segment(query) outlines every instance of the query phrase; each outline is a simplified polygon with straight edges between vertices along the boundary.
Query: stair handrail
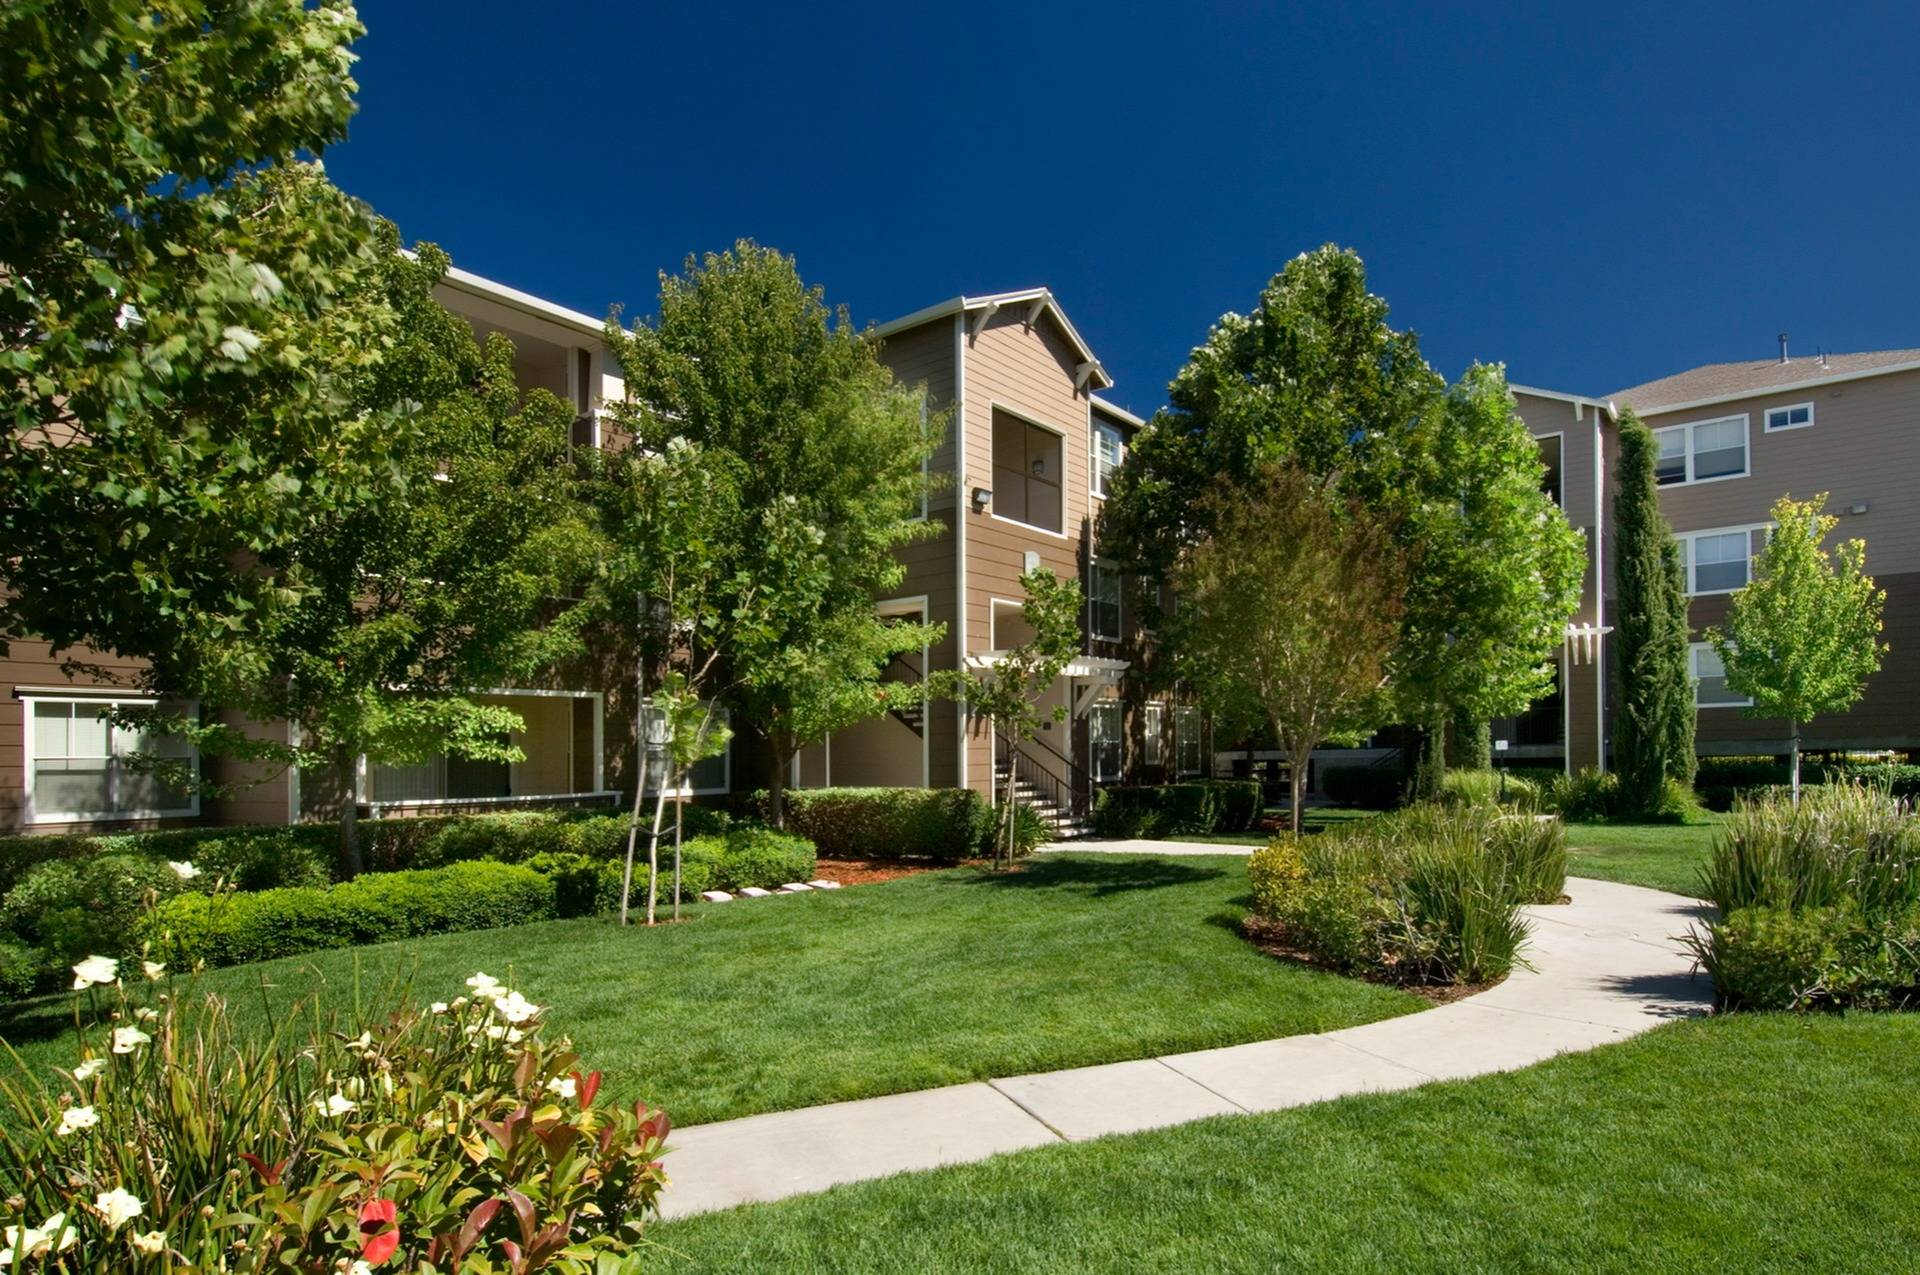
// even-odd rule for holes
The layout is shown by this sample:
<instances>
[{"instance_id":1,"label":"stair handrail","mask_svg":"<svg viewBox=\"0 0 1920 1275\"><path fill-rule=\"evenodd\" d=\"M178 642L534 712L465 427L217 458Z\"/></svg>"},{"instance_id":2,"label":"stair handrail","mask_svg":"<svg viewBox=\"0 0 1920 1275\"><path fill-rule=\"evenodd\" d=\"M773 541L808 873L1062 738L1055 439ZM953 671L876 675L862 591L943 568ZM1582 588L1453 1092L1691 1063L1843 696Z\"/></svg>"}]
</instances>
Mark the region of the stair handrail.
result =
<instances>
[{"instance_id":1,"label":"stair handrail","mask_svg":"<svg viewBox=\"0 0 1920 1275\"><path fill-rule=\"evenodd\" d=\"M1018 747L1003 737L996 736L996 767L1010 764L1016 782L1027 783L1047 797L1053 806L1067 816L1080 816L1089 812L1091 791L1084 769L1051 745L1037 738L1031 738ZM1066 772L1064 776L1029 756L1026 750L1029 745L1035 745L1061 763Z\"/></svg>"}]
</instances>

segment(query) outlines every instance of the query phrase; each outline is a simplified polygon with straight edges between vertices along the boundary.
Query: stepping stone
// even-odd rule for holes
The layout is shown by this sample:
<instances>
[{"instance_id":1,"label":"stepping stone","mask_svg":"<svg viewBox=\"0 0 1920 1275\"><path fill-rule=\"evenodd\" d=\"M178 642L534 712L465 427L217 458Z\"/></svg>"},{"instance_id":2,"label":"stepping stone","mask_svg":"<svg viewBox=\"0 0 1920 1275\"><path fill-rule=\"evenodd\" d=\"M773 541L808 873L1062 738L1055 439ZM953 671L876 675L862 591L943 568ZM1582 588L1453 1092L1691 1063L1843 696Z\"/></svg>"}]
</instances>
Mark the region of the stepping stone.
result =
<instances>
[{"instance_id":1,"label":"stepping stone","mask_svg":"<svg viewBox=\"0 0 1920 1275\"><path fill-rule=\"evenodd\" d=\"M699 897L704 901L711 902L720 902L731 901L733 897L730 893L722 890L709 890L701 893Z\"/></svg>"},{"instance_id":2,"label":"stepping stone","mask_svg":"<svg viewBox=\"0 0 1920 1275\"><path fill-rule=\"evenodd\" d=\"M816 890L835 890L841 888L841 883L829 880L815 880L807 883L812 888Z\"/></svg>"},{"instance_id":3,"label":"stepping stone","mask_svg":"<svg viewBox=\"0 0 1920 1275\"><path fill-rule=\"evenodd\" d=\"M769 897L772 892L758 887L744 887L738 892L741 896L750 898Z\"/></svg>"},{"instance_id":4,"label":"stepping stone","mask_svg":"<svg viewBox=\"0 0 1920 1275\"><path fill-rule=\"evenodd\" d=\"M811 887L806 884L793 882L780 885L778 892L785 894L797 894L811 891Z\"/></svg>"}]
</instances>

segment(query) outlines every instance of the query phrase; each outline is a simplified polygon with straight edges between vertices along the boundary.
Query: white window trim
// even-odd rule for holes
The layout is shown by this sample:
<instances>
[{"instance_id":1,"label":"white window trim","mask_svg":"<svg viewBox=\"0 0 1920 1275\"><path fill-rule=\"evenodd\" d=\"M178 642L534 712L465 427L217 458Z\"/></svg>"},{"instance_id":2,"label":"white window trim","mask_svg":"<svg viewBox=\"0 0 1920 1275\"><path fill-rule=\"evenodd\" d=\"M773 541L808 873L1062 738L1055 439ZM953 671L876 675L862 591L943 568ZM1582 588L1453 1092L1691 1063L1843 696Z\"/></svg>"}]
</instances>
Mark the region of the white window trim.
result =
<instances>
[{"instance_id":1,"label":"white window trim","mask_svg":"<svg viewBox=\"0 0 1920 1275\"><path fill-rule=\"evenodd\" d=\"M17 696L23 706L23 804L25 824L115 822L148 819L197 817L200 812L200 797L197 787L189 793L187 806L175 809L135 809L99 812L40 811L34 801L35 779L34 705L39 702L94 705L112 707L156 707L163 701L159 696L104 696L81 693L21 693ZM201 773L201 757L197 747L191 757L194 779L198 780ZM181 706L188 716L198 712L198 703L186 700ZM112 757L112 728L109 724L108 758ZM117 772L109 766L110 793Z\"/></svg>"},{"instance_id":2,"label":"white window trim","mask_svg":"<svg viewBox=\"0 0 1920 1275\"><path fill-rule=\"evenodd\" d=\"M1125 728L1123 705L1118 699L1106 698L1097 701L1090 706L1087 717L1088 725L1088 761L1091 778L1095 784L1111 784L1121 782L1125 770L1124 747ZM1113 773L1104 775L1098 768L1099 751L1093 738L1093 724L1096 714L1104 715L1113 714L1114 733L1112 739L1118 755Z\"/></svg>"},{"instance_id":3,"label":"white window trim","mask_svg":"<svg viewBox=\"0 0 1920 1275\"><path fill-rule=\"evenodd\" d=\"M1160 768L1165 766L1164 705L1156 701L1142 705L1142 733L1143 739L1142 764L1149 767Z\"/></svg>"},{"instance_id":4,"label":"white window trim","mask_svg":"<svg viewBox=\"0 0 1920 1275\"><path fill-rule=\"evenodd\" d=\"M1657 483L1658 488L1664 490L1696 485L1748 478L1751 474L1751 460L1750 415L1746 412L1659 427L1652 431L1657 443L1661 436L1677 431L1685 431L1685 477L1677 482ZM1740 472L1703 478L1694 477L1695 450L1693 443L1695 428L1738 421L1742 431L1743 468Z\"/></svg>"},{"instance_id":5,"label":"white window trim","mask_svg":"<svg viewBox=\"0 0 1920 1275\"><path fill-rule=\"evenodd\" d=\"M1123 641L1125 619L1124 610L1125 579L1123 573L1103 560L1096 558L1089 563L1087 599L1088 614L1087 627L1089 636L1096 640L1111 642ZM1099 630L1097 619L1100 609L1097 591L1097 577L1102 571L1113 577L1118 589L1118 595L1115 600L1116 632L1108 633Z\"/></svg>"},{"instance_id":6,"label":"white window trim","mask_svg":"<svg viewBox=\"0 0 1920 1275\"><path fill-rule=\"evenodd\" d=\"M1738 591L1734 589L1700 590L1696 584L1696 557L1693 542L1704 537L1739 534L1748 536L1748 561L1747 583L1752 582L1752 563L1755 556L1751 543L1752 534L1757 531L1770 531L1772 523L1757 523L1738 526L1706 528L1685 532L1675 533L1674 539L1680 544L1685 574L1686 597L1701 597L1727 595Z\"/></svg>"},{"instance_id":7,"label":"white window trim","mask_svg":"<svg viewBox=\"0 0 1920 1275\"><path fill-rule=\"evenodd\" d=\"M1065 471L1069 431L1042 419L1032 413L997 399L989 399L989 451L991 473L992 415L994 411L1004 412L1036 427L1056 434L1061 440L1062 473L1060 486L1061 496L1061 530L1057 531L1019 519L1003 516L997 512L997 503L990 506L987 516L996 521L1065 542L1069 539L1066 530L1069 476Z\"/></svg>"},{"instance_id":8,"label":"white window trim","mask_svg":"<svg viewBox=\"0 0 1920 1275\"><path fill-rule=\"evenodd\" d=\"M731 793L731 770L734 739L731 734L720 756L722 760L722 781L719 787L697 787L687 786L668 790L666 795L672 797L722 795ZM731 711L723 706L714 711L714 725L731 727ZM657 783L645 789L645 797L658 794L659 788ZM701 701L704 707L710 701Z\"/></svg>"},{"instance_id":9,"label":"white window trim","mask_svg":"<svg viewBox=\"0 0 1920 1275\"><path fill-rule=\"evenodd\" d=\"M1564 513L1567 482L1567 451L1565 431L1553 431L1548 433L1532 435L1538 445L1549 439L1559 440L1560 464L1559 494L1555 506Z\"/></svg>"},{"instance_id":10,"label":"white window trim","mask_svg":"<svg viewBox=\"0 0 1920 1275\"><path fill-rule=\"evenodd\" d=\"M1104 502L1108 494L1100 489L1100 438L1102 431L1110 431L1118 441L1118 455L1114 463L1115 474L1125 462L1128 447L1124 434L1117 424L1093 419L1090 412L1090 441L1088 478L1089 492L1093 499Z\"/></svg>"},{"instance_id":11,"label":"white window trim","mask_svg":"<svg viewBox=\"0 0 1920 1275\"><path fill-rule=\"evenodd\" d=\"M605 788L605 696L603 692L508 687L471 690L468 694L479 696L542 698L560 698L591 701L593 705L592 760L592 790L557 794L538 794L477 798L411 798L381 802L372 801L373 765L363 753L355 760L354 797L357 804L368 806L373 818L383 811L492 805L509 806L619 796L618 791Z\"/></svg>"},{"instance_id":12,"label":"white window trim","mask_svg":"<svg viewBox=\"0 0 1920 1275\"><path fill-rule=\"evenodd\" d=\"M924 521L929 517L931 504L930 495L931 454L923 457L921 468L921 485L918 512L906 520L912 522ZM924 436L931 414L930 403L923 385L921 397L921 425Z\"/></svg>"},{"instance_id":13,"label":"white window trim","mask_svg":"<svg viewBox=\"0 0 1920 1275\"><path fill-rule=\"evenodd\" d=\"M1770 407L1763 409L1764 432L1769 433L1787 432L1791 430L1809 428L1815 424L1816 413L1814 401L1803 402ZM1789 413L1800 408L1806 409L1808 418L1804 423L1774 426L1771 418L1775 412Z\"/></svg>"},{"instance_id":14,"label":"white window trim","mask_svg":"<svg viewBox=\"0 0 1920 1275\"><path fill-rule=\"evenodd\" d=\"M1694 689L1696 710L1724 709L1728 708L1739 709L1752 706L1753 700L1749 697L1736 701L1702 703L1699 697L1699 675L1697 671L1697 654L1702 650L1713 650L1712 644L1705 642L1689 643L1689 679Z\"/></svg>"},{"instance_id":15,"label":"white window trim","mask_svg":"<svg viewBox=\"0 0 1920 1275\"><path fill-rule=\"evenodd\" d=\"M1184 768L1180 754L1181 724L1183 720L1193 721L1195 731L1199 729L1199 709L1191 705L1175 705L1173 711L1175 728L1173 768L1177 777L1181 777L1205 773L1204 738L1196 739L1200 756L1200 764L1190 769Z\"/></svg>"}]
</instances>

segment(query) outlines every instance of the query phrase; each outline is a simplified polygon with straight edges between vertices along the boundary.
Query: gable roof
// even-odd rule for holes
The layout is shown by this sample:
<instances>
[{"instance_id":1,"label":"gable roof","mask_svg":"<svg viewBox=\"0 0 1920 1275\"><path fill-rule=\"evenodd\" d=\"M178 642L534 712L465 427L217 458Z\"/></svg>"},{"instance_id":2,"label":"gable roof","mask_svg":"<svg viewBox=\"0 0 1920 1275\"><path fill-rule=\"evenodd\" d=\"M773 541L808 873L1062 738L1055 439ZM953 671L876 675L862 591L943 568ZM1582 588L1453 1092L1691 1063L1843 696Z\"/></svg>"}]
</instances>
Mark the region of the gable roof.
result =
<instances>
[{"instance_id":1,"label":"gable roof","mask_svg":"<svg viewBox=\"0 0 1920 1275\"><path fill-rule=\"evenodd\" d=\"M1082 370L1096 389L1112 387L1113 380L1074 327L1050 290L1044 286L1021 290L976 296L958 296L879 325L872 330L873 335L883 338L950 315L983 312L987 317L1002 308L1023 305L1031 308L1031 322L1044 314L1051 315L1081 360Z\"/></svg>"},{"instance_id":2,"label":"gable roof","mask_svg":"<svg viewBox=\"0 0 1920 1275\"><path fill-rule=\"evenodd\" d=\"M1618 391L1609 397L1621 405L1646 414L1695 407L1758 394L1799 389L1898 371L1920 369L1920 348L1833 355L1815 359L1804 358L1783 362L1776 359L1709 364Z\"/></svg>"}]
</instances>

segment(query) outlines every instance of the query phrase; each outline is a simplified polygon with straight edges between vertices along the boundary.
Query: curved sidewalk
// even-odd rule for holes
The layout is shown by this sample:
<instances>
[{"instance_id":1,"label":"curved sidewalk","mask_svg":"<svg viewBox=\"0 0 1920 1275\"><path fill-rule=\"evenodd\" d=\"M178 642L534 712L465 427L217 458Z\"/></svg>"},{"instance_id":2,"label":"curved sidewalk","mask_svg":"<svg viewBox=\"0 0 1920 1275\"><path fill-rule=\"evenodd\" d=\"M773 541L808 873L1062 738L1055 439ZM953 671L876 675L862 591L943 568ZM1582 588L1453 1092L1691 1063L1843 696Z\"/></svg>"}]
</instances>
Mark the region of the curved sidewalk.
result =
<instances>
[{"instance_id":1,"label":"curved sidewalk","mask_svg":"<svg viewBox=\"0 0 1920 1275\"><path fill-rule=\"evenodd\" d=\"M663 1216L672 1217L820 1191L839 1184L986 1158L998 1153L1170 1125L1217 1115L1275 1110L1345 1096L1517 1069L1553 1056L1623 1040L1672 1019L1706 1011L1711 991L1677 941L1705 906L1672 894L1596 880L1569 878L1567 905L1525 908L1531 931L1523 954L1534 968L1517 970L1502 984L1465 1000L1353 1028L1154 1058L1015 1077L741 1118L675 1131L666 1165L674 1185L663 1195ZM1154 853L1168 843L1135 843Z\"/></svg>"}]
</instances>

